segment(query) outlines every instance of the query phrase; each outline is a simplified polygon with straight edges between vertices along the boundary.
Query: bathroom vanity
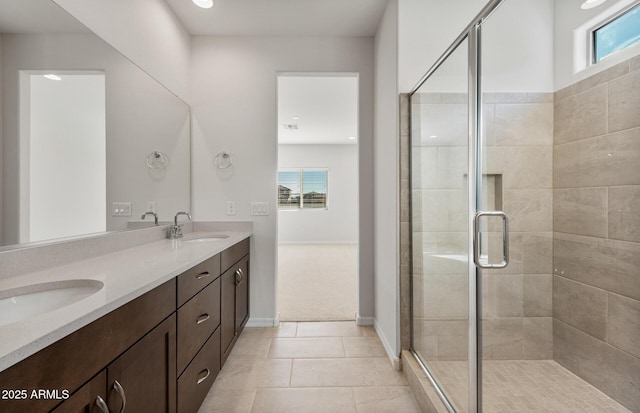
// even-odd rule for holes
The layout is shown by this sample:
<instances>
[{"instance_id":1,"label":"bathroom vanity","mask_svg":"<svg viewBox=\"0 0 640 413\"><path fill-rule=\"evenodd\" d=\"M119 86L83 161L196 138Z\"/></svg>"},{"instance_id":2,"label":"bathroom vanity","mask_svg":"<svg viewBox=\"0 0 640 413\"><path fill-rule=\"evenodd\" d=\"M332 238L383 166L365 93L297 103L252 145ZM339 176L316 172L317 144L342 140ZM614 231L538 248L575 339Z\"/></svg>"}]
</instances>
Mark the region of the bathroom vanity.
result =
<instances>
[{"instance_id":1,"label":"bathroom vanity","mask_svg":"<svg viewBox=\"0 0 640 413\"><path fill-rule=\"evenodd\" d=\"M160 241L151 246L137 247L138 251L117 253L78 265L97 264L119 258L124 262L136 254L141 258L136 264L143 279L154 280L142 288L148 290L132 299L127 298L135 294L121 289L125 281L119 278L116 269L102 276L106 296L98 299L107 307L117 306L78 329L10 366L0 373L0 387L4 396L0 401L0 412L57 412L197 412L249 317L249 233L240 233L217 239L192 237L183 241ZM90 301L84 308L94 308L94 316L105 311ZM86 317L79 302L75 319ZM69 312L59 311L61 317L75 322ZM109 288L115 289L122 298L110 297ZM160 258L150 256L153 250L165 252ZM24 348L31 352L37 343L27 343ZM0 326L0 332L9 331L7 326ZM163 271L159 269L172 262ZM21 357L11 354L5 357Z\"/></svg>"}]
</instances>

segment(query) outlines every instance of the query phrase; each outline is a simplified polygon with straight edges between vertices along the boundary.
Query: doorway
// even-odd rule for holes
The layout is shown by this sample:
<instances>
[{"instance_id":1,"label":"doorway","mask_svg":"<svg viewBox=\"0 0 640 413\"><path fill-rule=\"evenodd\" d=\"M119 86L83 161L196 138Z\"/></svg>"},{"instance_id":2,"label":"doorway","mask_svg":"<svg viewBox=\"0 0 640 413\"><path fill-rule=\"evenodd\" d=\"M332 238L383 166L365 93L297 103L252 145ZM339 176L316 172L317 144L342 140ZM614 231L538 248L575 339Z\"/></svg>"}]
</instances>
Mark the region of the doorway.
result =
<instances>
[{"instance_id":1,"label":"doorway","mask_svg":"<svg viewBox=\"0 0 640 413\"><path fill-rule=\"evenodd\" d=\"M355 321L358 301L358 75L354 73L280 73L277 80L278 94L278 207L277 302L280 321Z\"/></svg>"}]
</instances>

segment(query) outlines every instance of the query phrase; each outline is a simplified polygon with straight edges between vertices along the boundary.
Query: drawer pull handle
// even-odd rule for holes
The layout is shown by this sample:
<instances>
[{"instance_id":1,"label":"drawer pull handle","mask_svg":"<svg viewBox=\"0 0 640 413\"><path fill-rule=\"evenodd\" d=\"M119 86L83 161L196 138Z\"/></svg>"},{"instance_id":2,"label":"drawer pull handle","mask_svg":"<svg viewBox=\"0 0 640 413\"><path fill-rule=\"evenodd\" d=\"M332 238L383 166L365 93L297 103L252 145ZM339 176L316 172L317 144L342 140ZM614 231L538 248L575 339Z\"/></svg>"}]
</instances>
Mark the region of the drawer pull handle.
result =
<instances>
[{"instance_id":1,"label":"drawer pull handle","mask_svg":"<svg viewBox=\"0 0 640 413\"><path fill-rule=\"evenodd\" d=\"M203 382L208 378L210 374L210 371L207 367L205 370L201 371L199 375L202 375L204 372L204 377L202 377L197 380L197 384L201 384Z\"/></svg>"},{"instance_id":2,"label":"drawer pull handle","mask_svg":"<svg viewBox=\"0 0 640 413\"><path fill-rule=\"evenodd\" d=\"M101 413L109 413L109 409L104 400L101 396L97 396L95 404L97 406Z\"/></svg>"},{"instance_id":3,"label":"drawer pull handle","mask_svg":"<svg viewBox=\"0 0 640 413\"><path fill-rule=\"evenodd\" d=\"M242 278L241 269L237 269L235 272L235 284L236 286L240 284L242 280Z\"/></svg>"},{"instance_id":4,"label":"drawer pull handle","mask_svg":"<svg viewBox=\"0 0 640 413\"><path fill-rule=\"evenodd\" d=\"M202 272L196 276L196 279L199 280L210 276L211 274L208 272Z\"/></svg>"},{"instance_id":5,"label":"drawer pull handle","mask_svg":"<svg viewBox=\"0 0 640 413\"><path fill-rule=\"evenodd\" d=\"M120 383L116 380L114 380L113 388L120 397L122 401L122 405L119 413L123 413L125 412L126 404L126 395L124 390Z\"/></svg>"},{"instance_id":6,"label":"drawer pull handle","mask_svg":"<svg viewBox=\"0 0 640 413\"><path fill-rule=\"evenodd\" d=\"M239 269L241 276L241 282L243 281L245 277L244 272L242 268Z\"/></svg>"},{"instance_id":7,"label":"drawer pull handle","mask_svg":"<svg viewBox=\"0 0 640 413\"><path fill-rule=\"evenodd\" d=\"M198 325L206 321L210 318L209 314L205 313L198 317L197 322L196 324Z\"/></svg>"}]
</instances>

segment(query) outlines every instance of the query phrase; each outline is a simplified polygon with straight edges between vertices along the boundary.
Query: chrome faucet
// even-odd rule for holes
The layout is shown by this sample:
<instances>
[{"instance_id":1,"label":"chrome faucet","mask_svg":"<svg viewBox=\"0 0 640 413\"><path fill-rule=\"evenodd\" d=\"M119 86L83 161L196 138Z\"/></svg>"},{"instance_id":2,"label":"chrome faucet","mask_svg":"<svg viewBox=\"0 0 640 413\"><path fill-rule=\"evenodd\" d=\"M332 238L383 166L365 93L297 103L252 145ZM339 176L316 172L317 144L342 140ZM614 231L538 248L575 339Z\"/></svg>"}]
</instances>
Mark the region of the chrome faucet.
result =
<instances>
[{"instance_id":1,"label":"chrome faucet","mask_svg":"<svg viewBox=\"0 0 640 413\"><path fill-rule=\"evenodd\" d=\"M157 213L150 211L149 211L142 214L141 219L144 220L147 215L153 215L154 219L154 223L157 227L158 223L158 217Z\"/></svg>"},{"instance_id":2,"label":"chrome faucet","mask_svg":"<svg viewBox=\"0 0 640 413\"><path fill-rule=\"evenodd\" d=\"M170 227L169 229L168 238L171 239L178 239L183 237L182 230L182 225L178 225L178 216L183 215L187 216L188 220L191 221L192 219L190 213L184 212L179 212L175 214L174 222L174 226Z\"/></svg>"}]
</instances>

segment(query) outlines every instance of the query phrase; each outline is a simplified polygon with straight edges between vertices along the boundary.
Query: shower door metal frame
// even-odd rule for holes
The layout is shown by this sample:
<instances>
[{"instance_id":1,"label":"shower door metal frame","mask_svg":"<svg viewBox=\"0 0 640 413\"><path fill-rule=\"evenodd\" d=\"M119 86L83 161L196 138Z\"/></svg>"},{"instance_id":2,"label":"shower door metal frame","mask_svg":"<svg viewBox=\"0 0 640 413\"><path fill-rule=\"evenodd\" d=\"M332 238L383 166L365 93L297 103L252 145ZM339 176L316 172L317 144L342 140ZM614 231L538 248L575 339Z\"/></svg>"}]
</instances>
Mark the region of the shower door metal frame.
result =
<instances>
[{"instance_id":1,"label":"shower door metal frame","mask_svg":"<svg viewBox=\"0 0 640 413\"><path fill-rule=\"evenodd\" d=\"M482 400L481 381L482 377L481 354L482 346L478 314L481 314L481 270L473 260L475 249L474 243L476 214L481 211L483 130L482 125L481 57L481 25L504 0L490 0L455 40L437 60L409 93L410 105L412 97L462 43L468 39L468 154L468 220L467 225L468 245L468 357L469 413L482 413ZM431 373L419 357L413 346L413 277L411 277L411 351L450 413L457 412ZM413 274L413 260L411 260L411 274Z\"/></svg>"}]
</instances>

